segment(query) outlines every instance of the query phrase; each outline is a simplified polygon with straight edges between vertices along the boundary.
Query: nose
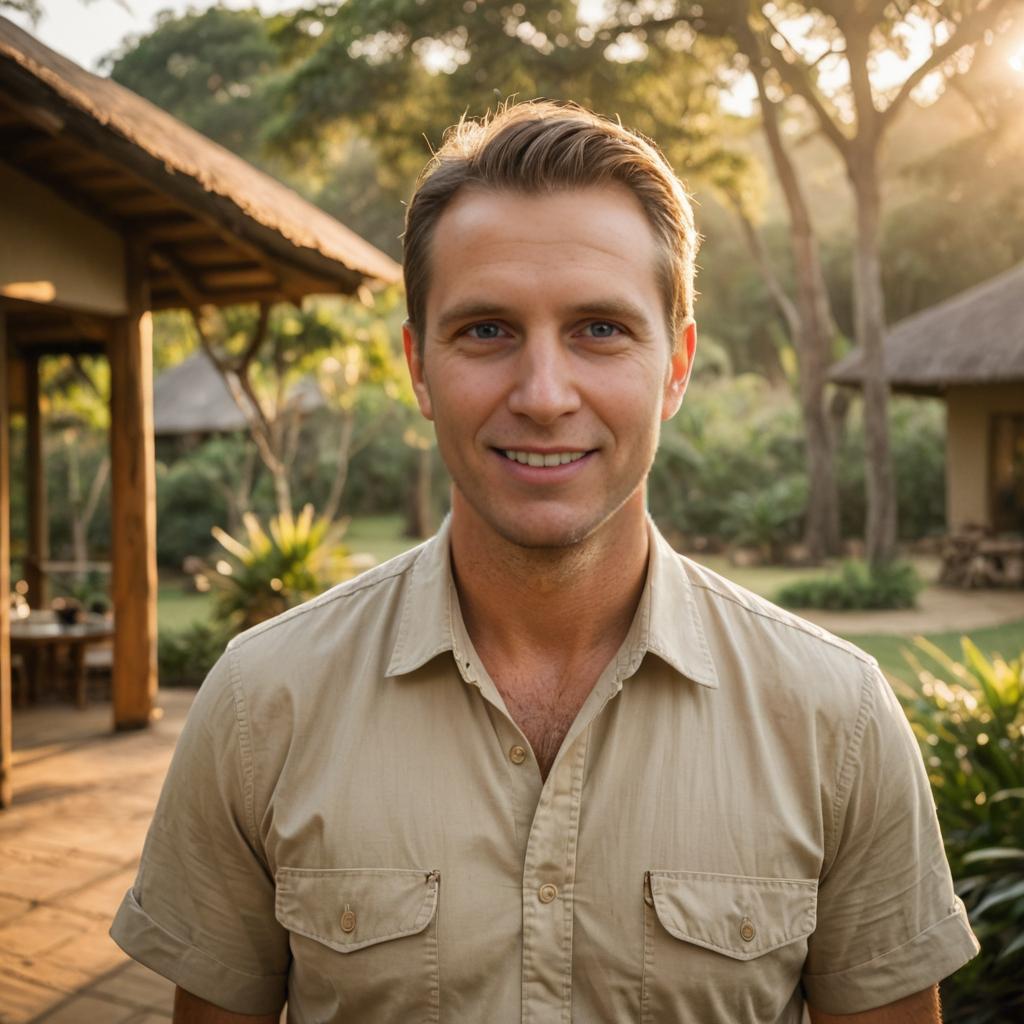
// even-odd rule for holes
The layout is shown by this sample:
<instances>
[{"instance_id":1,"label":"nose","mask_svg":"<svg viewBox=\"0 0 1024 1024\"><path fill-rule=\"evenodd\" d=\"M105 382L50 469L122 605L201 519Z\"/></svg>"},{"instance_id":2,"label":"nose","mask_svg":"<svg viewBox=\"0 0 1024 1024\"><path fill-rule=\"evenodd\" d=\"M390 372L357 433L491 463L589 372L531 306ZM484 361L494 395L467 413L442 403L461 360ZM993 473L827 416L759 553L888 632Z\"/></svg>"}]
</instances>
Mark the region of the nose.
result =
<instances>
[{"instance_id":1,"label":"nose","mask_svg":"<svg viewBox=\"0 0 1024 1024\"><path fill-rule=\"evenodd\" d=\"M580 398L571 357L556 332L546 332L528 337L520 350L516 361L514 385L507 399L510 412L527 417L538 424L547 425L580 408Z\"/></svg>"}]
</instances>

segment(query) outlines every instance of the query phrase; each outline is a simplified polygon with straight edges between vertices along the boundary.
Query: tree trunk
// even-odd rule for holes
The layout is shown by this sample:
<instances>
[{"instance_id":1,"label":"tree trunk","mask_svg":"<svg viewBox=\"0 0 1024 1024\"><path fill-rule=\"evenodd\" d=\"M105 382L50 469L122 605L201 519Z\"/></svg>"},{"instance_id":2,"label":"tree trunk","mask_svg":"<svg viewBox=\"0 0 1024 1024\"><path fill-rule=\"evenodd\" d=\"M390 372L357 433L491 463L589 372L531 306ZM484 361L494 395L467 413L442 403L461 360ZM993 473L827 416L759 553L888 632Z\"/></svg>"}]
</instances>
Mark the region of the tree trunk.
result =
<instances>
[{"instance_id":1,"label":"tree trunk","mask_svg":"<svg viewBox=\"0 0 1024 1024\"><path fill-rule=\"evenodd\" d=\"M854 285L856 340L862 351L865 438L866 442L866 482L867 516L865 543L867 559L876 566L892 560L895 556L897 529L896 491L890 451L888 421L889 388L885 370L884 347L885 315L879 247L881 205L875 146L849 158L848 171L855 197L857 226Z\"/></svg>"},{"instance_id":2,"label":"tree trunk","mask_svg":"<svg viewBox=\"0 0 1024 1024\"><path fill-rule=\"evenodd\" d=\"M804 429L809 489L804 538L809 558L816 563L840 550L839 506L834 454L835 448L825 404L826 375L835 329L818 247L806 199L797 173L782 139L776 104L766 95L761 64L756 51L751 54L751 64L758 86L764 133L789 214L790 239L796 282L796 320L791 326L800 369L799 396Z\"/></svg>"}]
</instances>

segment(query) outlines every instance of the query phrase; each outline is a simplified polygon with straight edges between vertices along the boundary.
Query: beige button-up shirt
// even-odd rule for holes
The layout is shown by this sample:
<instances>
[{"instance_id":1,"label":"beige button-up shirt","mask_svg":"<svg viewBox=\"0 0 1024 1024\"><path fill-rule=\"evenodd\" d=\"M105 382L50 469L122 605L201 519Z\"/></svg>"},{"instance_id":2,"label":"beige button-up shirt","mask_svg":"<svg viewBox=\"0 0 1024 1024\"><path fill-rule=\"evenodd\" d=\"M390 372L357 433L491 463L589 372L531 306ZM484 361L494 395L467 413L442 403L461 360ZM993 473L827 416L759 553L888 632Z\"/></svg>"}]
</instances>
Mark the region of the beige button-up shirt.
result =
<instances>
[{"instance_id":1,"label":"beige button-up shirt","mask_svg":"<svg viewBox=\"0 0 1024 1024\"><path fill-rule=\"evenodd\" d=\"M599 1022L798 1023L804 1000L836 1014L874 1007L927 987L967 961L978 949L951 883L921 758L901 710L871 657L673 552L653 527L647 581L629 635L586 699L546 780L466 634L450 572L447 529L430 542L235 639L201 688L178 746L150 832L137 880L118 912L111 935L135 958L214 1004L245 1013L274 1012L287 1000L290 1022L595 1024Z\"/></svg>"}]
</instances>

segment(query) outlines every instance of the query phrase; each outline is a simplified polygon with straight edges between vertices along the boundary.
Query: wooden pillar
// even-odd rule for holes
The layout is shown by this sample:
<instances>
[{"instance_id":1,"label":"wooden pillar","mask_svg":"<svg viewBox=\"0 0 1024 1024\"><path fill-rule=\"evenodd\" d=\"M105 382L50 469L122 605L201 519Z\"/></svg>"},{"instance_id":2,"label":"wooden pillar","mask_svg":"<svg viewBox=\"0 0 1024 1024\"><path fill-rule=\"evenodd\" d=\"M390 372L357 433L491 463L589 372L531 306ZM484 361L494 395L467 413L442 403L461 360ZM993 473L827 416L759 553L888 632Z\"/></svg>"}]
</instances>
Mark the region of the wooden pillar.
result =
<instances>
[{"instance_id":1,"label":"wooden pillar","mask_svg":"<svg viewBox=\"0 0 1024 1024\"><path fill-rule=\"evenodd\" d=\"M26 356L26 464L27 475L26 502L28 537L25 576L29 588L27 597L31 608L45 608L48 604L48 586L44 564L49 557L49 527L43 429L40 400L40 357Z\"/></svg>"},{"instance_id":2,"label":"wooden pillar","mask_svg":"<svg viewBox=\"0 0 1024 1024\"><path fill-rule=\"evenodd\" d=\"M8 371L5 314L0 306L0 808L10 806L12 798L11 709L11 661L10 628L10 560L9 527L10 492L9 459L10 422L7 385Z\"/></svg>"},{"instance_id":3,"label":"wooden pillar","mask_svg":"<svg viewBox=\"0 0 1024 1024\"><path fill-rule=\"evenodd\" d=\"M117 320L108 349L111 373L112 591L115 620L113 675L114 728L121 730L148 726L157 689L157 649L156 618L157 606L155 465L152 396L152 325L145 277L146 253L130 244L126 254L126 287L128 315Z\"/></svg>"}]
</instances>

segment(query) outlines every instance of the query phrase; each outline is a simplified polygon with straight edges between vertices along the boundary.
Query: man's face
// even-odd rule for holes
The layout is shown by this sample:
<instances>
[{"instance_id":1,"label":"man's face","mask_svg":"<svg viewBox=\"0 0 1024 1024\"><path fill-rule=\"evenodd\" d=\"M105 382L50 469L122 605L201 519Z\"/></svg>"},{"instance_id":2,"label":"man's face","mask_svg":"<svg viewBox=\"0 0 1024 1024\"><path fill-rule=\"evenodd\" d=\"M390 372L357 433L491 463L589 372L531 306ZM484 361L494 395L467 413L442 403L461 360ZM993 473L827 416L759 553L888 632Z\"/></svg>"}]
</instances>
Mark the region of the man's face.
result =
<instances>
[{"instance_id":1,"label":"man's face","mask_svg":"<svg viewBox=\"0 0 1024 1024\"><path fill-rule=\"evenodd\" d=\"M622 186L611 185L535 196L468 190L457 196L438 221L432 245L432 273L421 358L409 328L405 332L406 353L420 410L435 423L439 447L454 483L456 516L471 516L487 531L523 547L563 547L579 543L601 528L629 514L643 516L643 484L655 455L661 422L676 413L685 390L695 338L692 325L681 339L669 339L657 269L659 252L655 236L637 199Z\"/></svg>"}]
</instances>

